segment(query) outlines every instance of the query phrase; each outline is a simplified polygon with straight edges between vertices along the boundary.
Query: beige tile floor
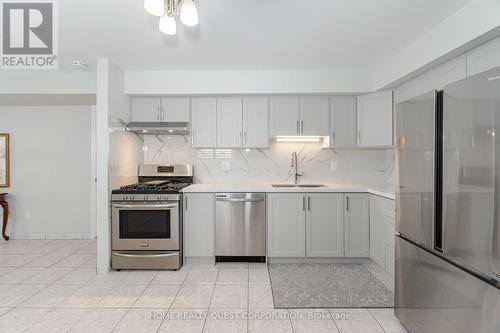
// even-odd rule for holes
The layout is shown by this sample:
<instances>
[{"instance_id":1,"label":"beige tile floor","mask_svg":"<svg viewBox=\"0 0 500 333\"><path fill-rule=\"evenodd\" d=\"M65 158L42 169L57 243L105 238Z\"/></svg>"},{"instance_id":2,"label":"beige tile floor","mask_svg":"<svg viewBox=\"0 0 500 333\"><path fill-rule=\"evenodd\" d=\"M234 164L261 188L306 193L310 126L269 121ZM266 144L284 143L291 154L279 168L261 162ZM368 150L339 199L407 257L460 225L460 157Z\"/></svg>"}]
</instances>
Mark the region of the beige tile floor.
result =
<instances>
[{"instance_id":1,"label":"beige tile floor","mask_svg":"<svg viewBox=\"0 0 500 333\"><path fill-rule=\"evenodd\" d=\"M285 310L274 309L270 283L266 265L260 264L185 265L180 271L121 271L102 276L95 275L96 255L95 240L13 240L8 242L0 242L0 332L216 332L308 332L358 332L362 333L379 332L406 332L399 323L390 309L347 309ZM390 286L392 282L373 266L371 270Z\"/></svg>"}]
</instances>

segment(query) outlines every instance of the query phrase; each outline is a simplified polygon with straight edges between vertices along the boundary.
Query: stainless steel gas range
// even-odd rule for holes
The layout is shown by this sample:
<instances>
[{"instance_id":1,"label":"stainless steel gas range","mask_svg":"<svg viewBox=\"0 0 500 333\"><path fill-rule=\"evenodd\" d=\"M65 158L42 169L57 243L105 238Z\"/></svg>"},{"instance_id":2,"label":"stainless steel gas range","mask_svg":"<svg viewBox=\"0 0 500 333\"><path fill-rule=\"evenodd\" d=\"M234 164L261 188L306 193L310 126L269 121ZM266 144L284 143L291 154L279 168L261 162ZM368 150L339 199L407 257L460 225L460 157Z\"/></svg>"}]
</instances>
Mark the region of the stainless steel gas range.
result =
<instances>
[{"instance_id":1,"label":"stainless steel gas range","mask_svg":"<svg viewBox=\"0 0 500 333\"><path fill-rule=\"evenodd\" d=\"M112 250L112 269L179 269L182 265L182 196L181 189L193 183L193 169L191 165L173 164L175 165L139 165L139 183L125 186L117 190L112 191L112 238L111 242Z\"/></svg>"}]
</instances>

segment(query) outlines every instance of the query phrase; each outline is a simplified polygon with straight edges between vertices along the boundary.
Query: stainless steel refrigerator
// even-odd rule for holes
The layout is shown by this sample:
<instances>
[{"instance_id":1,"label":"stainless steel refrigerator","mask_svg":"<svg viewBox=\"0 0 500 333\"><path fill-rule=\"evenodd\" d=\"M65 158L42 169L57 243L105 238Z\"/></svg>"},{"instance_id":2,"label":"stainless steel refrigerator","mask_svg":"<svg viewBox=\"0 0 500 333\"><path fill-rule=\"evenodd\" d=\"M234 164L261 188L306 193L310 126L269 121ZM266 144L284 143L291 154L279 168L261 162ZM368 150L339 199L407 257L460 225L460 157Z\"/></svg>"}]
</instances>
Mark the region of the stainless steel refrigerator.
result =
<instances>
[{"instance_id":1,"label":"stainless steel refrigerator","mask_svg":"<svg viewBox=\"0 0 500 333\"><path fill-rule=\"evenodd\" d=\"M410 332L425 333L429 332L500 333L500 67L449 85L442 91L433 91L396 105L395 113L396 127L396 167L398 180L396 194L397 220L395 290L395 315Z\"/></svg>"}]
</instances>

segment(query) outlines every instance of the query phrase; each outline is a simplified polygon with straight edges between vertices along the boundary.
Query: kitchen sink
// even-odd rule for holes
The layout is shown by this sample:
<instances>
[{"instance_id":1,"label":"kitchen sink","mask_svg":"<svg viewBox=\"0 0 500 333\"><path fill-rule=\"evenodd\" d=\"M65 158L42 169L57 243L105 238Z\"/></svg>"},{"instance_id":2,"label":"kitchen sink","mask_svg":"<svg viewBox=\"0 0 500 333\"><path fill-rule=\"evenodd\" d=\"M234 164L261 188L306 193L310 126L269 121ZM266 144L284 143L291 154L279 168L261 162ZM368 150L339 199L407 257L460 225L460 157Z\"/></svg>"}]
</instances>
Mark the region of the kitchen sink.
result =
<instances>
[{"instance_id":1,"label":"kitchen sink","mask_svg":"<svg viewBox=\"0 0 500 333\"><path fill-rule=\"evenodd\" d=\"M277 188L318 188L325 187L325 185L321 184L273 184L270 186Z\"/></svg>"}]
</instances>

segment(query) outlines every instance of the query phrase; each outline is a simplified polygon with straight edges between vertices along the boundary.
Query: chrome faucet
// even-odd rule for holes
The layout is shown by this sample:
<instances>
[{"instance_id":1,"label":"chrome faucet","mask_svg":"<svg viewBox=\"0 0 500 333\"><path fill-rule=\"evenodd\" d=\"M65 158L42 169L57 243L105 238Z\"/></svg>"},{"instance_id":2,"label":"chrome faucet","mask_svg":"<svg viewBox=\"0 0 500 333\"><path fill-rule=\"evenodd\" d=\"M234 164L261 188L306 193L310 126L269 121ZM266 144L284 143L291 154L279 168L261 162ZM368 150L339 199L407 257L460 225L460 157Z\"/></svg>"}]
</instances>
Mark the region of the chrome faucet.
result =
<instances>
[{"instance_id":1,"label":"chrome faucet","mask_svg":"<svg viewBox=\"0 0 500 333\"><path fill-rule=\"evenodd\" d=\"M294 167L295 169L294 179L294 183L297 184L299 183L298 178L299 177L303 176L303 172L298 173L298 156L296 152L293 152L292 155L291 167Z\"/></svg>"}]
</instances>

